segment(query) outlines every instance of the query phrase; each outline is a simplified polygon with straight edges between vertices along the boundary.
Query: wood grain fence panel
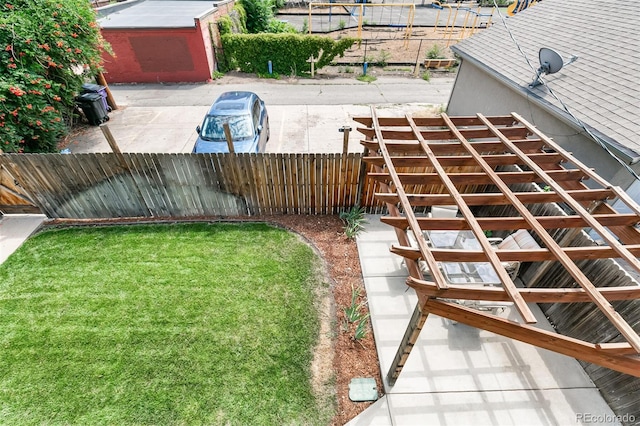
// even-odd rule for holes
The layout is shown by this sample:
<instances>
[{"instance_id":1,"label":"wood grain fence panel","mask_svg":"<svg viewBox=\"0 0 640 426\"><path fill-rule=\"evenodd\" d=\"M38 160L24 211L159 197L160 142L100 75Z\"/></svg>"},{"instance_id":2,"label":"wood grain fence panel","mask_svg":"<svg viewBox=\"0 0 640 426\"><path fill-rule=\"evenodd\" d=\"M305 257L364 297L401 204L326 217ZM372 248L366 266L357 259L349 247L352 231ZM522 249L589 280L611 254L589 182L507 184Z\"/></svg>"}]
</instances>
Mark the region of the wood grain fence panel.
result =
<instances>
[{"instance_id":1,"label":"wood grain fence panel","mask_svg":"<svg viewBox=\"0 0 640 426\"><path fill-rule=\"evenodd\" d=\"M127 153L119 157L110 153L98 154L6 154L0 157L0 162L32 197L35 204L51 217L81 218L150 216L155 217L250 214L335 214L355 204L358 199L357 189L362 188L361 204L375 210L383 205L373 198L376 182L367 178L360 184L362 154L163 154Z\"/></svg>"},{"instance_id":2,"label":"wood grain fence panel","mask_svg":"<svg viewBox=\"0 0 640 426\"><path fill-rule=\"evenodd\" d=\"M299 214L307 214L307 209L308 205L306 195L307 197L306 191L305 172L305 168L303 164L303 158L304 154L300 153L296 155L294 177L295 184L297 193L297 197L299 201L298 208Z\"/></svg>"},{"instance_id":3,"label":"wood grain fence panel","mask_svg":"<svg viewBox=\"0 0 640 426\"><path fill-rule=\"evenodd\" d=\"M347 205L352 206L356 204L358 200L358 185L360 173L360 168L364 165L360 159L361 157L353 153L347 155L349 167L349 180L348 178L349 186L348 192Z\"/></svg>"},{"instance_id":4,"label":"wood grain fence panel","mask_svg":"<svg viewBox=\"0 0 640 426\"><path fill-rule=\"evenodd\" d=\"M334 182L331 180L336 178L335 170L337 166L335 163L335 158L333 154L325 154L322 158L322 178L321 182L323 202L323 213L329 215L333 214L335 202L337 202L335 198Z\"/></svg>"},{"instance_id":5,"label":"wood grain fence panel","mask_svg":"<svg viewBox=\"0 0 640 426\"><path fill-rule=\"evenodd\" d=\"M99 217L104 211L110 211L110 198L111 189L105 186L103 183L106 177L101 168L96 166L94 155L78 155L68 157L72 158L84 177L83 186L84 190L91 193L95 202L94 209L96 210L93 217Z\"/></svg>"},{"instance_id":6,"label":"wood grain fence panel","mask_svg":"<svg viewBox=\"0 0 640 426\"><path fill-rule=\"evenodd\" d=\"M296 154L296 185L298 189L298 197L300 201L299 210L301 214L309 214L309 207L307 186L308 184L307 168L305 162L305 154Z\"/></svg>"},{"instance_id":7,"label":"wood grain fence panel","mask_svg":"<svg viewBox=\"0 0 640 426\"><path fill-rule=\"evenodd\" d=\"M308 173L309 179L308 185L309 191L310 208L311 214L322 214L322 206L318 191L320 187L321 182L318 176L318 172L319 164L321 167L322 156L314 155L308 155L309 160L308 165L309 169Z\"/></svg>"},{"instance_id":8,"label":"wood grain fence panel","mask_svg":"<svg viewBox=\"0 0 640 426\"><path fill-rule=\"evenodd\" d=\"M292 154L283 154L281 158L282 162L280 166L283 174L283 185L285 198L285 202L283 206L284 210L282 211L287 214L295 214L295 199L293 191L292 179L291 174L291 167Z\"/></svg>"},{"instance_id":9,"label":"wood grain fence panel","mask_svg":"<svg viewBox=\"0 0 640 426\"><path fill-rule=\"evenodd\" d=\"M286 202L286 198L284 188L283 170L281 169L282 154L277 154L269 158L269 166L271 174L271 181L273 184L273 192L276 203L275 206L276 214L285 214L284 207Z\"/></svg>"},{"instance_id":10,"label":"wood grain fence panel","mask_svg":"<svg viewBox=\"0 0 640 426\"><path fill-rule=\"evenodd\" d=\"M66 178L68 171L63 169L60 164L59 156L51 156L48 161L43 161L41 157L30 155L26 155L25 160L29 167L34 171L39 183L47 187L48 194L55 200L53 204L55 217L67 215L85 217L93 217L91 216L85 216L84 210L79 207L78 203L74 199L72 190L68 187Z\"/></svg>"},{"instance_id":11,"label":"wood grain fence panel","mask_svg":"<svg viewBox=\"0 0 640 426\"><path fill-rule=\"evenodd\" d=\"M104 208L102 201L95 191L90 190L93 186L78 161L77 157L66 155L54 156L54 159L58 161L58 168L65 171L64 176L69 193L76 194L71 198L75 201L79 214L88 217L97 217Z\"/></svg>"},{"instance_id":12,"label":"wood grain fence panel","mask_svg":"<svg viewBox=\"0 0 640 426\"><path fill-rule=\"evenodd\" d=\"M298 184L301 194L302 201L301 206L301 213L307 215L312 213L310 208L311 204L309 186L309 157L307 153L303 153L298 156L297 161L298 176L299 176Z\"/></svg>"},{"instance_id":13,"label":"wood grain fence panel","mask_svg":"<svg viewBox=\"0 0 640 426\"><path fill-rule=\"evenodd\" d=\"M263 192L265 187L265 184L261 177L257 161L257 155L249 155L246 160L248 169L252 175L252 184L251 184L254 201L252 204L252 209L249 210L250 214L254 215L261 214L262 209L265 205Z\"/></svg>"},{"instance_id":14,"label":"wood grain fence panel","mask_svg":"<svg viewBox=\"0 0 640 426\"><path fill-rule=\"evenodd\" d=\"M254 154L247 158L247 166L252 176L252 180L250 185L253 191L255 203L255 211L251 214L262 214L258 212L263 211L263 207L266 206L265 201L264 193L266 186L264 180L262 179L260 167L258 167L258 156Z\"/></svg>"},{"instance_id":15,"label":"wood grain fence panel","mask_svg":"<svg viewBox=\"0 0 640 426\"><path fill-rule=\"evenodd\" d=\"M339 210L348 209L352 206L348 201L350 197L350 166L351 162L350 162L348 154L344 155L340 154L335 155L340 163L340 178L337 184L339 186L340 204Z\"/></svg>"},{"instance_id":16,"label":"wood grain fence panel","mask_svg":"<svg viewBox=\"0 0 640 426\"><path fill-rule=\"evenodd\" d=\"M0 211L7 213L40 213L41 211L37 206L32 196L22 187L18 184L16 180L5 166L0 166Z\"/></svg>"},{"instance_id":17,"label":"wood grain fence panel","mask_svg":"<svg viewBox=\"0 0 640 426\"><path fill-rule=\"evenodd\" d=\"M150 216L157 217L162 217L169 216L170 210L166 204L162 186L158 180L157 172L150 154L141 153L128 156L128 163L130 168L130 172L134 177L134 181L137 186L144 201L146 207Z\"/></svg>"},{"instance_id":18,"label":"wood grain fence panel","mask_svg":"<svg viewBox=\"0 0 640 426\"><path fill-rule=\"evenodd\" d=\"M114 211L113 217L123 217L140 216L145 217L150 215L143 200L140 195L130 171L123 168L117 156L110 154L98 154L96 159L98 164L104 171L107 178L103 184L108 184L113 192L113 196L108 200L110 208Z\"/></svg>"},{"instance_id":19,"label":"wood grain fence panel","mask_svg":"<svg viewBox=\"0 0 640 426\"><path fill-rule=\"evenodd\" d=\"M96 154L87 162L93 165L96 171L102 173L102 177L96 178L101 181L93 187L94 189L103 195L104 203L103 202L104 210L100 216L105 216L110 213L112 217L143 216L148 216L146 209L143 207L144 203L136 203L132 193L137 192L131 177L131 171L125 172L116 156L109 154Z\"/></svg>"},{"instance_id":20,"label":"wood grain fence panel","mask_svg":"<svg viewBox=\"0 0 640 426\"><path fill-rule=\"evenodd\" d=\"M301 154L297 153L292 154L291 169L291 181L293 193L294 200L294 214L302 214L303 210L303 206L302 204L303 198L303 194L301 191L299 177L298 161L299 161Z\"/></svg>"},{"instance_id":21,"label":"wood grain fence panel","mask_svg":"<svg viewBox=\"0 0 640 426\"><path fill-rule=\"evenodd\" d=\"M224 167L222 161L222 157L209 154L204 154L208 159L213 171L214 177L212 177L212 181L214 181L220 193L231 193L228 182L226 182L224 176L225 172ZM231 208L228 198L218 197L216 200L216 202L223 214L228 214L228 212Z\"/></svg>"},{"instance_id":22,"label":"wood grain fence panel","mask_svg":"<svg viewBox=\"0 0 640 426\"><path fill-rule=\"evenodd\" d=\"M202 190L202 183L204 179L200 172L201 170L197 162L197 157L193 156L187 156L176 154L173 158L176 168L179 169L182 184L191 202L189 214L193 216L200 216L204 215L206 211L204 198L207 198Z\"/></svg>"},{"instance_id":23,"label":"wood grain fence panel","mask_svg":"<svg viewBox=\"0 0 640 426\"><path fill-rule=\"evenodd\" d=\"M186 157L176 154L169 154L168 160L170 161L173 179L172 183L176 186L172 192L177 194L178 200L178 205L181 207L181 216L196 216L201 214L201 209L199 209L199 203L197 197L194 197L193 190L195 182L189 182L188 177L185 172L186 167L183 167L182 160Z\"/></svg>"},{"instance_id":24,"label":"wood grain fence panel","mask_svg":"<svg viewBox=\"0 0 640 426\"><path fill-rule=\"evenodd\" d=\"M319 156L320 161L317 168L318 189L319 205L321 206L320 210L322 214L330 214L329 208L330 202L328 195L327 185L323 184L327 181L327 164L329 163L329 159L325 156Z\"/></svg>"},{"instance_id":25,"label":"wood grain fence panel","mask_svg":"<svg viewBox=\"0 0 640 426\"><path fill-rule=\"evenodd\" d=\"M322 173L324 158L323 156L314 156L313 165L313 186L315 205L315 211L320 214L326 214L326 212L323 194L323 186Z\"/></svg>"},{"instance_id":26,"label":"wood grain fence panel","mask_svg":"<svg viewBox=\"0 0 640 426\"><path fill-rule=\"evenodd\" d=\"M276 207L277 203L274 191L273 173L271 171L271 156L267 157L256 157L257 165L258 163L259 174L262 183L264 187L263 192L264 203L261 209L261 214L271 215L276 214Z\"/></svg>"},{"instance_id":27,"label":"wood grain fence panel","mask_svg":"<svg viewBox=\"0 0 640 426\"><path fill-rule=\"evenodd\" d=\"M291 154L284 154L282 158L282 167L285 193L286 197L286 202L283 206L285 214L295 214L295 199L293 191L292 179L291 172L291 162L293 155Z\"/></svg>"},{"instance_id":28,"label":"wood grain fence panel","mask_svg":"<svg viewBox=\"0 0 640 426\"><path fill-rule=\"evenodd\" d=\"M73 190L68 186L68 182L65 178L68 171L64 170L60 163L60 156L51 157L51 161L46 164L37 157L28 156L27 161L32 168L36 169L41 180L50 183L51 193L57 195L62 201L56 205L57 214L61 214L76 215L86 217L93 217L85 215L89 212L84 211L73 195Z\"/></svg>"},{"instance_id":29,"label":"wood grain fence panel","mask_svg":"<svg viewBox=\"0 0 640 426\"><path fill-rule=\"evenodd\" d=\"M207 214L214 215L228 215L238 211L242 208L243 201L235 194L229 193L225 184L223 174L225 173L219 156L208 154L204 154L199 158L205 161L207 174L205 178L208 190L207 196L212 208Z\"/></svg>"},{"instance_id":30,"label":"wood grain fence panel","mask_svg":"<svg viewBox=\"0 0 640 426\"><path fill-rule=\"evenodd\" d=\"M281 211L282 199L279 190L278 181L279 183L278 171L276 167L277 158L273 155L264 158L265 164L265 175L267 179L270 204L271 214L281 214L282 210Z\"/></svg>"},{"instance_id":31,"label":"wood grain fence panel","mask_svg":"<svg viewBox=\"0 0 640 426\"><path fill-rule=\"evenodd\" d=\"M159 166L154 154L141 153L135 156L138 172L146 178L147 189L146 191L149 197L148 206L152 215L163 217L171 216L172 211L170 198L168 192L158 168Z\"/></svg>"},{"instance_id":32,"label":"wood grain fence panel","mask_svg":"<svg viewBox=\"0 0 640 426\"><path fill-rule=\"evenodd\" d=\"M54 212L55 198L46 184L40 184L36 170L32 169L26 162L26 156L9 156L5 155L0 157L0 161L4 160L3 165L19 183L23 187L33 196L33 200L41 209L43 213L50 217L55 217Z\"/></svg>"},{"instance_id":33,"label":"wood grain fence panel","mask_svg":"<svg viewBox=\"0 0 640 426\"><path fill-rule=\"evenodd\" d=\"M229 156L229 160L233 165L235 172L235 178L238 192L243 198L246 203L249 214L255 214L256 207L257 207L254 195L254 184L252 183L253 175L247 168L246 163L247 157L251 154L244 153Z\"/></svg>"},{"instance_id":34,"label":"wood grain fence panel","mask_svg":"<svg viewBox=\"0 0 640 426\"><path fill-rule=\"evenodd\" d=\"M216 176L215 170L213 166L211 156L206 155L202 155L196 157L200 167L202 178L202 191L206 193L203 196L203 206L207 215L212 215L221 214L220 212L225 211L220 206L220 197L210 196L209 193L220 193L220 188Z\"/></svg>"}]
</instances>

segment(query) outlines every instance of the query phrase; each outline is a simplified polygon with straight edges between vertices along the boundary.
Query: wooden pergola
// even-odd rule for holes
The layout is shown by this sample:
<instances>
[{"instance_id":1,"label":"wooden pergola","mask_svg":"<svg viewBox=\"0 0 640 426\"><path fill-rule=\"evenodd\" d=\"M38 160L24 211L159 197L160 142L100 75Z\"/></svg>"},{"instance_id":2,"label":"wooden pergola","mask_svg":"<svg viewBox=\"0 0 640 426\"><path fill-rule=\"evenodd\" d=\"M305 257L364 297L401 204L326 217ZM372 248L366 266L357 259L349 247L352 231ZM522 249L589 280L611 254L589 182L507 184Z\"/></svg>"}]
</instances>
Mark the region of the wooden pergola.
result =
<instances>
[{"instance_id":1,"label":"wooden pergola","mask_svg":"<svg viewBox=\"0 0 640 426\"><path fill-rule=\"evenodd\" d=\"M640 299L640 286L609 287L590 280L576 263L585 260L610 258L625 262L639 273L640 233L636 226L640 221L640 207L619 188L611 185L518 115L453 117L444 114L435 118L382 118L372 108L370 117L354 118L367 127L358 129L366 137L362 142L368 152L364 159L371 167L369 175L380 186L375 197L386 204L389 214L380 219L395 228L399 244L391 247L392 252L403 257L409 273L407 284L417 292L418 301L387 377L390 386L395 383L429 313L635 376L640 377L640 335L612 306L613 301ZM591 342L538 328L529 303L577 303L593 303L620 333L615 339L601 342ZM559 262L574 281L573 287L536 286L535 278L524 284L510 276L502 262L536 262L536 276ZM488 262L499 278L499 285L458 284L448 281L441 269L442 262ZM506 233L525 229L538 241L539 249L497 250L485 234L490 232ZM429 231L470 231L477 240L478 249L436 248L429 243ZM506 319L491 311L476 308L467 301L508 302L518 311L520 322ZM600 245L568 246L578 234L589 228L605 243ZM430 206L457 205L459 216L450 218L430 217L424 214ZM477 216L475 212L487 206L507 206L514 214L507 217ZM531 206L551 203L561 206L566 214L534 215ZM607 200L620 199L631 213L622 214L613 209ZM554 239L552 230L567 230L559 240ZM514 189L526 185L529 191Z\"/></svg>"}]
</instances>

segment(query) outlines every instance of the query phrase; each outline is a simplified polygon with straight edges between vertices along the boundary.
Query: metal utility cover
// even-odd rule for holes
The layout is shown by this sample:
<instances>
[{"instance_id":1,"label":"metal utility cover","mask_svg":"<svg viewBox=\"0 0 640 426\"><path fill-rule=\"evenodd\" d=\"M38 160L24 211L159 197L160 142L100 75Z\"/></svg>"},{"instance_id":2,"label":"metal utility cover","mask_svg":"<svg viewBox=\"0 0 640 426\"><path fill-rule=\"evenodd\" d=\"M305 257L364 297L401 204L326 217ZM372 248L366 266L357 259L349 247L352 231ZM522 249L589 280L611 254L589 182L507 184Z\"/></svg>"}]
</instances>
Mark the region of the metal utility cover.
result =
<instances>
[{"instance_id":1,"label":"metal utility cover","mask_svg":"<svg viewBox=\"0 0 640 426\"><path fill-rule=\"evenodd\" d=\"M355 402L374 401L378 399L377 385L374 378L355 378L350 381L349 387L349 399Z\"/></svg>"}]
</instances>

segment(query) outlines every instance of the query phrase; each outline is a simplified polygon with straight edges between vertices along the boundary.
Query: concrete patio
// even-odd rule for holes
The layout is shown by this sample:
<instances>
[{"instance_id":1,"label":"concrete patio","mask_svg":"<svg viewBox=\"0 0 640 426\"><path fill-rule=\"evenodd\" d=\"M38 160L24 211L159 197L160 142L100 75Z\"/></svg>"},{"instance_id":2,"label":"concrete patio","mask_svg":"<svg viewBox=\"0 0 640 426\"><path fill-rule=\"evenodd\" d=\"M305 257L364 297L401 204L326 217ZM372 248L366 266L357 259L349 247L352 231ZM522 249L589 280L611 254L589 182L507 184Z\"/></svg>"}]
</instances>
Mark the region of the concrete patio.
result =
<instances>
[{"instance_id":1,"label":"concrete patio","mask_svg":"<svg viewBox=\"0 0 640 426\"><path fill-rule=\"evenodd\" d=\"M32 214L17 214L11 215L0 216L0 265L39 227L46 218L46 215Z\"/></svg>"},{"instance_id":2,"label":"concrete patio","mask_svg":"<svg viewBox=\"0 0 640 426\"><path fill-rule=\"evenodd\" d=\"M381 223L378 216L369 216L366 231L359 236L357 242L382 374L385 385L384 396L359 416L351 421L348 425L459 425L463 424L486 425L555 425L581 424L620 425L618 420L578 362L574 359L436 316L430 315L410 356L394 387L389 387L386 376L417 300L414 290L405 285L407 273L400 257L390 253L389 248L397 239L391 227ZM539 321L538 327L551 328L542 313L534 304L532 308ZM501 315L518 321L517 313L507 308Z\"/></svg>"}]
</instances>

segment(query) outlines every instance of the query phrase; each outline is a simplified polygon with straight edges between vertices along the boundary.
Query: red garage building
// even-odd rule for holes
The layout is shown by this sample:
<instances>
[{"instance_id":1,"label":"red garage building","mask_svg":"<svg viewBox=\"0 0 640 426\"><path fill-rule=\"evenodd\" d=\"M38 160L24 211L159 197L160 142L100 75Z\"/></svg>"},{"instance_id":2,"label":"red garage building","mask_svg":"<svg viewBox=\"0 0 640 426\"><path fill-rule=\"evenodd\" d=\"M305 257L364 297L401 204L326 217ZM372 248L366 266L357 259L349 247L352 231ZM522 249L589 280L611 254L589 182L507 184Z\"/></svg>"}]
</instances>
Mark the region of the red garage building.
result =
<instances>
[{"instance_id":1,"label":"red garage building","mask_svg":"<svg viewBox=\"0 0 640 426\"><path fill-rule=\"evenodd\" d=\"M130 0L125 2L103 7L97 10L103 38L111 44L113 55L104 53L105 78L111 83L176 82L203 82L211 78L212 72L217 68L212 39L218 35L215 25L218 18L233 8L234 0L215 2L208 0Z\"/></svg>"}]
</instances>

